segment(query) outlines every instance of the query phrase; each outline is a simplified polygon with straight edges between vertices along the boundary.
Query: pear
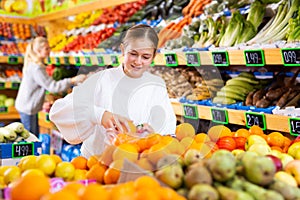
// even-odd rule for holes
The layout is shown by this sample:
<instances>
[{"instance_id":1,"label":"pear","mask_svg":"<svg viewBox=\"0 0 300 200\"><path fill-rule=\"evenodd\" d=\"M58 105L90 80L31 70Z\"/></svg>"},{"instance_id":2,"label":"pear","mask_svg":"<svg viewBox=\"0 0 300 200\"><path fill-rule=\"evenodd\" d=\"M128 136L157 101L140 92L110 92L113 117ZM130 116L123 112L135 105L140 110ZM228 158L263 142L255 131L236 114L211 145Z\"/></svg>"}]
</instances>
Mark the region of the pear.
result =
<instances>
[{"instance_id":1,"label":"pear","mask_svg":"<svg viewBox=\"0 0 300 200\"><path fill-rule=\"evenodd\" d=\"M226 186L236 190L243 190L243 181L245 181L243 177L235 176L234 178L226 182Z\"/></svg>"},{"instance_id":2,"label":"pear","mask_svg":"<svg viewBox=\"0 0 300 200\"><path fill-rule=\"evenodd\" d=\"M156 165L157 169L159 169L169 165L178 165L182 166L183 165L183 161L181 157L179 156L181 155L173 154L169 154L167 155L166 155L159 159Z\"/></svg>"},{"instance_id":3,"label":"pear","mask_svg":"<svg viewBox=\"0 0 300 200\"><path fill-rule=\"evenodd\" d=\"M206 167L202 166L198 167L194 167L187 171L184 178L185 185L189 188L191 188L195 185L200 183L204 184L208 184L211 185L212 183L212 177L209 171Z\"/></svg>"},{"instance_id":4,"label":"pear","mask_svg":"<svg viewBox=\"0 0 300 200\"><path fill-rule=\"evenodd\" d=\"M265 200L284 200L283 196L279 193L275 191L271 190L267 190L265 194Z\"/></svg>"},{"instance_id":5,"label":"pear","mask_svg":"<svg viewBox=\"0 0 300 200\"><path fill-rule=\"evenodd\" d=\"M167 185L173 188L173 189L177 189L180 188L183 182L184 173L182 167L179 165L168 165L162 168L161 168L157 171L155 173L156 178L158 179Z\"/></svg>"},{"instance_id":6,"label":"pear","mask_svg":"<svg viewBox=\"0 0 300 200\"><path fill-rule=\"evenodd\" d=\"M230 151L221 149L221 150L216 151L212 156L207 162L207 166L213 177L216 181L223 182L227 181L234 177L236 173L236 162L235 158L231 153Z\"/></svg>"},{"instance_id":7,"label":"pear","mask_svg":"<svg viewBox=\"0 0 300 200\"><path fill-rule=\"evenodd\" d=\"M217 189L219 193L221 198L219 199L224 200L256 200L251 195L246 192L239 190L234 190L234 189L223 186L217 186Z\"/></svg>"},{"instance_id":8,"label":"pear","mask_svg":"<svg viewBox=\"0 0 300 200\"><path fill-rule=\"evenodd\" d=\"M274 180L270 186L269 185L269 189L273 190L279 193L283 196L285 200L289 200L300 199L300 189L296 187L287 185L286 183L280 180L276 179L274 179Z\"/></svg>"},{"instance_id":9,"label":"pear","mask_svg":"<svg viewBox=\"0 0 300 200\"><path fill-rule=\"evenodd\" d=\"M262 157L264 156L260 157L253 157L249 163L244 165L245 169L245 177L250 181L258 185L265 186L270 184L273 180L274 176L276 172L276 168L272 160L267 157Z\"/></svg>"},{"instance_id":10,"label":"pear","mask_svg":"<svg viewBox=\"0 0 300 200\"><path fill-rule=\"evenodd\" d=\"M219 196L218 192L215 188L210 185L206 184L195 184L190 190L188 194L188 199L191 200L218 200L219 198Z\"/></svg>"},{"instance_id":11,"label":"pear","mask_svg":"<svg viewBox=\"0 0 300 200\"><path fill-rule=\"evenodd\" d=\"M179 195L180 195L186 198L188 197L189 190L186 188L181 188L176 191Z\"/></svg>"},{"instance_id":12,"label":"pear","mask_svg":"<svg viewBox=\"0 0 300 200\"><path fill-rule=\"evenodd\" d=\"M184 155L184 159L183 157L184 163L187 167L188 166L203 159L204 157L201 152L201 151L194 149L188 149Z\"/></svg>"},{"instance_id":13,"label":"pear","mask_svg":"<svg viewBox=\"0 0 300 200\"><path fill-rule=\"evenodd\" d=\"M259 200L263 200L264 198L265 192L266 194L266 189L264 188L247 181L244 181L243 183L244 187L244 191L248 192L250 195L254 197L254 199Z\"/></svg>"}]
</instances>

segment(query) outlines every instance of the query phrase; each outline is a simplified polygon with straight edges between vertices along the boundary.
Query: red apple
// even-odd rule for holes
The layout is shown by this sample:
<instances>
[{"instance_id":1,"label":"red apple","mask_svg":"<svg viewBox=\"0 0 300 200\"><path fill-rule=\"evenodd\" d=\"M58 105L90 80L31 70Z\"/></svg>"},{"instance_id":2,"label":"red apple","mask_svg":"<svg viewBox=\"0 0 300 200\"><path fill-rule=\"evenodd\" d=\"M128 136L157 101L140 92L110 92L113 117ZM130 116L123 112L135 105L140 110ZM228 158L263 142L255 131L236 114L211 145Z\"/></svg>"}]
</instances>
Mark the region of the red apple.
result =
<instances>
[{"instance_id":1,"label":"red apple","mask_svg":"<svg viewBox=\"0 0 300 200\"><path fill-rule=\"evenodd\" d=\"M273 162L276 168L276 172L281 171L283 167L282 163L280 159L280 158L277 157L273 155L269 154L265 156L270 157L268 158L272 159Z\"/></svg>"},{"instance_id":2,"label":"red apple","mask_svg":"<svg viewBox=\"0 0 300 200\"><path fill-rule=\"evenodd\" d=\"M286 165L284 170L288 173L292 175L294 177L297 182L298 186L300 186L300 160L293 160L291 161Z\"/></svg>"}]
</instances>

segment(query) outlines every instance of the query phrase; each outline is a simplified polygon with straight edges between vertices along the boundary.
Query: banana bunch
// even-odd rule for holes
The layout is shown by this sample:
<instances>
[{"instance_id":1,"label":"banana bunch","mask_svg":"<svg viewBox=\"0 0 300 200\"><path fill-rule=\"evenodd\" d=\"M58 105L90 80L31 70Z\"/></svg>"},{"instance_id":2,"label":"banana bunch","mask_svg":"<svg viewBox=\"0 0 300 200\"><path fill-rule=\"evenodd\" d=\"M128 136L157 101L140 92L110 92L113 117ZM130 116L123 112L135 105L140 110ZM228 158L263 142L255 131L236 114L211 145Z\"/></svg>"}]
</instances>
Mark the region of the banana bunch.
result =
<instances>
[{"instance_id":1,"label":"banana bunch","mask_svg":"<svg viewBox=\"0 0 300 200\"><path fill-rule=\"evenodd\" d=\"M0 127L0 143L8 143L22 141L23 139L27 139L30 135L29 131L25 129L23 124L19 122L14 122L4 127Z\"/></svg>"},{"instance_id":2,"label":"banana bunch","mask_svg":"<svg viewBox=\"0 0 300 200\"><path fill-rule=\"evenodd\" d=\"M196 84L196 86L192 91L192 93L186 96L187 99L192 100L203 100L207 99L212 98L216 95L216 93L224 84L223 80L221 79L212 79L210 80L204 80L200 83L202 84Z\"/></svg>"},{"instance_id":3,"label":"banana bunch","mask_svg":"<svg viewBox=\"0 0 300 200\"><path fill-rule=\"evenodd\" d=\"M248 93L256 89L260 89L262 86L261 81L257 79L256 78L252 73L248 72L241 72L238 76L231 79L226 82L225 86L221 88L221 90L216 93L216 97L213 98L213 103L228 104L233 104L237 102L238 101L243 101L245 100Z\"/></svg>"}]
</instances>

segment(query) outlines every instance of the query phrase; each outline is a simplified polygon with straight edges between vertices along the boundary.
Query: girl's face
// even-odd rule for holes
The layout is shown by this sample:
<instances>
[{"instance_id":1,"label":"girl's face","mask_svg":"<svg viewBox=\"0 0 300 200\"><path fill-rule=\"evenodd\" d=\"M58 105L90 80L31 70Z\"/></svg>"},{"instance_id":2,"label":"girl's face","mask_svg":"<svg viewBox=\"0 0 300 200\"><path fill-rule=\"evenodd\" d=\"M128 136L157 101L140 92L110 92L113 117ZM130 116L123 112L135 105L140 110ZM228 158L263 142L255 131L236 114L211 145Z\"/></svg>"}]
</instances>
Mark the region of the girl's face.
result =
<instances>
[{"instance_id":1,"label":"girl's face","mask_svg":"<svg viewBox=\"0 0 300 200\"><path fill-rule=\"evenodd\" d=\"M38 54L41 59L45 59L46 58L50 55L50 51L51 51L50 47L48 43L46 43L42 46L41 46L38 52Z\"/></svg>"},{"instance_id":2,"label":"girl's face","mask_svg":"<svg viewBox=\"0 0 300 200\"><path fill-rule=\"evenodd\" d=\"M124 57L123 66L124 64L124 71L126 75L132 78L138 78L142 76L144 72L148 69L152 62L155 56L155 50L152 44L152 42L147 39L141 38L143 39L138 39L131 41L125 46L122 43L121 48L122 54Z\"/></svg>"}]
</instances>

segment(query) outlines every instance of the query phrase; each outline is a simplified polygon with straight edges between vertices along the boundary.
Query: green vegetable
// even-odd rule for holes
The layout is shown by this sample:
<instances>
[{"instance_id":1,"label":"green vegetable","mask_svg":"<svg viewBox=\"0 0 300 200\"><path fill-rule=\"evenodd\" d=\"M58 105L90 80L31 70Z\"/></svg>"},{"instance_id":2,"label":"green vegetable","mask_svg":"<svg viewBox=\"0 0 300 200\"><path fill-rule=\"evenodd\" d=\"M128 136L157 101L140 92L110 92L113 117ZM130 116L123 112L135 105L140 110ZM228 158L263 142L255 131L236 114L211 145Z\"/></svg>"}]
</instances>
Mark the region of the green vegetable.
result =
<instances>
[{"instance_id":1,"label":"green vegetable","mask_svg":"<svg viewBox=\"0 0 300 200\"><path fill-rule=\"evenodd\" d=\"M257 30L260 24L261 24L265 14L266 10L266 6L261 3L260 2L256 0L251 4L249 14L248 12L247 18L246 20L250 22L251 22L255 29L256 30Z\"/></svg>"},{"instance_id":2,"label":"green vegetable","mask_svg":"<svg viewBox=\"0 0 300 200\"><path fill-rule=\"evenodd\" d=\"M292 17L289 21L287 33L286 38L287 36L287 41L289 42L293 42L300 41L300 10L299 8L297 15L297 17L293 18Z\"/></svg>"},{"instance_id":3,"label":"green vegetable","mask_svg":"<svg viewBox=\"0 0 300 200\"><path fill-rule=\"evenodd\" d=\"M235 43L236 44L244 43L248 41L253 38L256 34L257 32L255 28L251 22L247 21L245 21L243 25L243 29L241 34L239 35L238 36Z\"/></svg>"}]
</instances>

